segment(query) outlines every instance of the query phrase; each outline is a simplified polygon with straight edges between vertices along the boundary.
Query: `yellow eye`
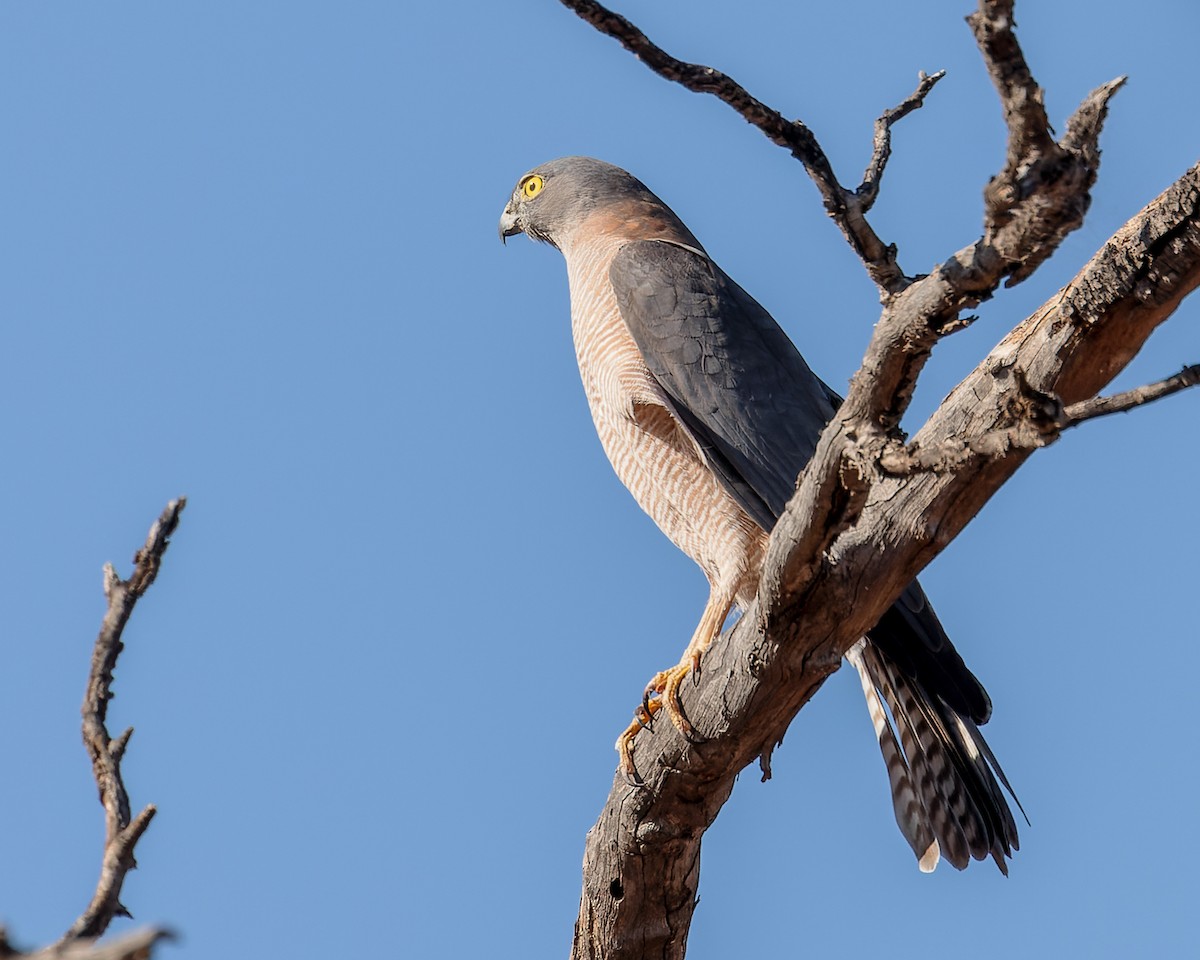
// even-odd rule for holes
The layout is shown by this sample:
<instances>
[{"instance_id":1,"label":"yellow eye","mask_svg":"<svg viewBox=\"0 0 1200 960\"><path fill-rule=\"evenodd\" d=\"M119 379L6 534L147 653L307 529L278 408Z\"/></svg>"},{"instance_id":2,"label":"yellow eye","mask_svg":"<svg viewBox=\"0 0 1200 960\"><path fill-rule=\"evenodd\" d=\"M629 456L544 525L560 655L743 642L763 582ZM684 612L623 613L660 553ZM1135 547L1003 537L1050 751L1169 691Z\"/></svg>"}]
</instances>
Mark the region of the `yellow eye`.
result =
<instances>
[{"instance_id":1,"label":"yellow eye","mask_svg":"<svg viewBox=\"0 0 1200 960\"><path fill-rule=\"evenodd\" d=\"M543 179L540 176L534 175L527 178L523 183L521 188L525 197L530 199L536 196L541 190L544 185Z\"/></svg>"}]
</instances>

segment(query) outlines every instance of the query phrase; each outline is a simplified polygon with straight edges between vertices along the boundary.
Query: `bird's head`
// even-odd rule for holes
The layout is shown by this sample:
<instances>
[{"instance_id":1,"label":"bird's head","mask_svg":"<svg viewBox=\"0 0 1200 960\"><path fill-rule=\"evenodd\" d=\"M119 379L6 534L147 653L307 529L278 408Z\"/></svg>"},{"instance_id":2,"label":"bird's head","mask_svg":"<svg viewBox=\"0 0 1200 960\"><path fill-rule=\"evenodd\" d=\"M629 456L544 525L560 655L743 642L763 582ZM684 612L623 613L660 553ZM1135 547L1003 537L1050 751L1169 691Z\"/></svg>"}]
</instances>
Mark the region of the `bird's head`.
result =
<instances>
[{"instance_id":1,"label":"bird's head","mask_svg":"<svg viewBox=\"0 0 1200 960\"><path fill-rule=\"evenodd\" d=\"M592 221L593 229L598 225L592 220L593 214L606 214L610 229L620 222L643 222L648 217L660 220L668 218L681 230L686 231L664 204L636 178L617 166L590 157L566 157L535 167L519 179L500 218L499 231L502 240L522 232L536 240L547 242L561 249L581 225Z\"/></svg>"}]
</instances>

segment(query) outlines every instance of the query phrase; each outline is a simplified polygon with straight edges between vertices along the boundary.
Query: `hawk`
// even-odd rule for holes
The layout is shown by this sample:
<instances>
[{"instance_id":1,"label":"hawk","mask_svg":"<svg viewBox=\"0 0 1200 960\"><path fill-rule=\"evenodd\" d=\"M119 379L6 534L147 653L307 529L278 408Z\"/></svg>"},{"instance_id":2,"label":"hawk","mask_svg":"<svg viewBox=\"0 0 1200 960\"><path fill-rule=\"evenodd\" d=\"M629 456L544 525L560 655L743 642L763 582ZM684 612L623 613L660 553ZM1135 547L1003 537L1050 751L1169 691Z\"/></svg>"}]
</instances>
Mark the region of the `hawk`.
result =
<instances>
[{"instance_id":1,"label":"hawk","mask_svg":"<svg viewBox=\"0 0 1200 960\"><path fill-rule=\"evenodd\" d=\"M653 677L631 724L616 743L624 776L637 783L632 741L659 709L689 738L696 737L681 708L679 686L719 634L732 609L746 609L756 592L768 537L841 398L817 377L770 314L721 270L682 221L638 179L616 166L591 158L568 156L535 168L519 179L499 221L501 239L520 233L559 248L567 263L573 337L582 380L599 439L620 480L663 532L700 566L710 585L710 598L679 664ZM858 672L889 775L897 823L926 873L943 857L958 869L990 855L1003 873L1018 842L1016 824L997 780L1013 790L978 728L991 716L990 698L956 651L916 580L846 656Z\"/></svg>"}]
</instances>

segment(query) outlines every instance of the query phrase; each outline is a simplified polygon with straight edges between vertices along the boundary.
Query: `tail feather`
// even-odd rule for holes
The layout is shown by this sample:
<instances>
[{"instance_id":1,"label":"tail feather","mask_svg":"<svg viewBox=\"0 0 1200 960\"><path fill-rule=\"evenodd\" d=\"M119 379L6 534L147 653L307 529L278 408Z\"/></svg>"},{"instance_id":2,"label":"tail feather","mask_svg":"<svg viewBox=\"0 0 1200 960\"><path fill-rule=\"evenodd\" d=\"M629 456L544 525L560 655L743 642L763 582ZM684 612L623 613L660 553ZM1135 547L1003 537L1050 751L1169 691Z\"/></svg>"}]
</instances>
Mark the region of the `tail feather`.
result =
<instances>
[{"instance_id":1,"label":"tail feather","mask_svg":"<svg viewBox=\"0 0 1200 960\"><path fill-rule=\"evenodd\" d=\"M977 726L970 717L960 716L958 721L967 731L965 735L974 743L986 762L1005 789L1012 798L1027 825L1031 822L1002 768L989 745L983 737ZM1018 848L1015 842L1015 822L1012 827L1014 835L1013 848ZM1006 804L1002 808L1009 813L1009 821L1013 820Z\"/></svg>"},{"instance_id":2,"label":"tail feather","mask_svg":"<svg viewBox=\"0 0 1200 960\"><path fill-rule=\"evenodd\" d=\"M977 782L988 790L990 803L988 807L1000 817L991 853L1001 870L1007 873L1004 857L1011 857L1013 851L1019 849L1019 839L1016 823L996 779L1000 780L1028 825L1028 817L990 747L974 723L968 717L955 717L959 734L965 747L970 751L977 770Z\"/></svg>"},{"instance_id":3,"label":"tail feather","mask_svg":"<svg viewBox=\"0 0 1200 960\"><path fill-rule=\"evenodd\" d=\"M896 822L917 858L921 872L932 872L940 858L940 847L929 825L928 816L913 782L905 755L875 687L869 678L862 661L862 649L866 643L865 639L859 641L847 654L847 658L855 667L859 674L868 708L888 772Z\"/></svg>"},{"instance_id":4,"label":"tail feather","mask_svg":"<svg viewBox=\"0 0 1200 960\"><path fill-rule=\"evenodd\" d=\"M941 844L946 859L959 870L964 868L979 845L974 811L968 808L968 799L954 775L953 765L940 746L935 729L907 681L888 665L874 648L868 647L865 661L874 681L879 687L901 733L901 739L927 811L931 828Z\"/></svg>"},{"instance_id":5,"label":"tail feather","mask_svg":"<svg viewBox=\"0 0 1200 960\"><path fill-rule=\"evenodd\" d=\"M940 696L927 692L918 679L908 676L874 644L864 638L846 655L858 672L889 774L897 821L925 870L934 866L922 856L928 846L917 846L930 835L946 859L959 870L965 868L972 858L981 860L991 856L1006 875L1007 859L1018 846L1017 828L996 777L1017 801L1007 779L972 718L948 705Z\"/></svg>"}]
</instances>

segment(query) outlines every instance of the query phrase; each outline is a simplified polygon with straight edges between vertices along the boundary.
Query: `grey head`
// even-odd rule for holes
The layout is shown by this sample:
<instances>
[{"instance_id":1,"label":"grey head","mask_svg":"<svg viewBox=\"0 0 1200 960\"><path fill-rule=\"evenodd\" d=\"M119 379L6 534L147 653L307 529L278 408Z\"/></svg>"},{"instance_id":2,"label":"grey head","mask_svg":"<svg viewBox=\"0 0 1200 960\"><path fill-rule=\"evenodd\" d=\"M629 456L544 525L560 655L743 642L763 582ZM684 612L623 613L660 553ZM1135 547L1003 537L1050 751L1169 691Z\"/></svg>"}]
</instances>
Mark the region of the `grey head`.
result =
<instances>
[{"instance_id":1,"label":"grey head","mask_svg":"<svg viewBox=\"0 0 1200 960\"><path fill-rule=\"evenodd\" d=\"M533 239L561 247L572 231L596 212L611 212L615 215L636 219L651 215L658 220L669 219L679 230L687 231L666 205L630 173L614 165L594 158L575 156L557 159L533 168L519 179L500 219L499 230L501 239L523 232Z\"/></svg>"}]
</instances>

